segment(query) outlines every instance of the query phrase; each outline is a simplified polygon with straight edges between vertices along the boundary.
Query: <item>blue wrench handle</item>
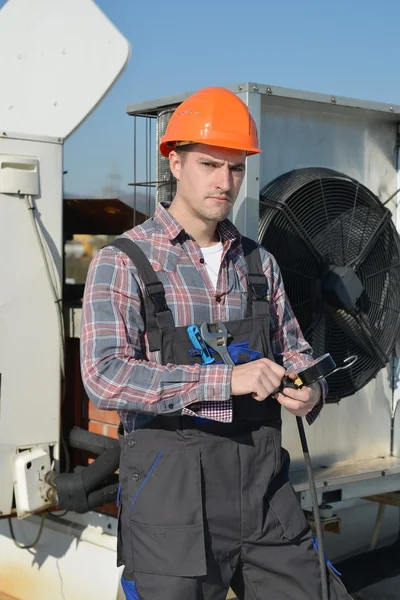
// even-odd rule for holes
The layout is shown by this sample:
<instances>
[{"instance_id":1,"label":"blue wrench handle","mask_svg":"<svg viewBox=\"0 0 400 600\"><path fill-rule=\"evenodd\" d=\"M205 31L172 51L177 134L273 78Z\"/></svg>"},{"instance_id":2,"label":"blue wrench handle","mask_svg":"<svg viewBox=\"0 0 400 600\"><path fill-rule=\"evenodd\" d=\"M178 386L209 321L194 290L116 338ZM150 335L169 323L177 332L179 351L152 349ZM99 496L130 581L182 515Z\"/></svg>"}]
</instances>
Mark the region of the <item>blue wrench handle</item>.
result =
<instances>
[{"instance_id":1,"label":"blue wrench handle","mask_svg":"<svg viewBox=\"0 0 400 600\"><path fill-rule=\"evenodd\" d=\"M187 328L188 334L191 341L194 347L201 352L201 356L204 364L208 364L213 363L215 359L211 355L209 351L208 347L203 338L197 325L192 325Z\"/></svg>"}]
</instances>

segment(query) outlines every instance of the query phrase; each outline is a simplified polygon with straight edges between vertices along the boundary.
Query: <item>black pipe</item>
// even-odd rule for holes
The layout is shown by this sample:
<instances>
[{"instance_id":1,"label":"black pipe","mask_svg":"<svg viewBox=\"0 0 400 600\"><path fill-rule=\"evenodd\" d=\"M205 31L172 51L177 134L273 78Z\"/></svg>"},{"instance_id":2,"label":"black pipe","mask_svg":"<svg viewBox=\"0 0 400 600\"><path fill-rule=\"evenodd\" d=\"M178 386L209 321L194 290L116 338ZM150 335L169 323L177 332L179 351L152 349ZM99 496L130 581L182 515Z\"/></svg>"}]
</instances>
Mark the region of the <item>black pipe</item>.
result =
<instances>
[{"instance_id":1,"label":"black pipe","mask_svg":"<svg viewBox=\"0 0 400 600\"><path fill-rule=\"evenodd\" d=\"M104 483L107 478L113 475L119 466L120 454L120 447L117 441L117 445L113 446L109 448L92 463L86 467L73 473L65 473L54 475L53 484L57 492L58 502L57 504L60 509L71 510L80 513L88 512L91 509L89 505L89 495L93 492L97 491Z\"/></svg>"},{"instance_id":2,"label":"black pipe","mask_svg":"<svg viewBox=\"0 0 400 600\"><path fill-rule=\"evenodd\" d=\"M94 453L95 454L101 454L108 449L117 446L119 447L119 440L106 436L90 432L79 427L75 426L72 429L69 435L69 443L72 448L78 449Z\"/></svg>"},{"instance_id":3,"label":"black pipe","mask_svg":"<svg viewBox=\"0 0 400 600\"><path fill-rule=\"evenodd\" d=\"M93 492L88 495L88 505L90 510L93 510L106 504L116 501L118 490L118 484L113 484Z\"/></svg>"}]
</instances>

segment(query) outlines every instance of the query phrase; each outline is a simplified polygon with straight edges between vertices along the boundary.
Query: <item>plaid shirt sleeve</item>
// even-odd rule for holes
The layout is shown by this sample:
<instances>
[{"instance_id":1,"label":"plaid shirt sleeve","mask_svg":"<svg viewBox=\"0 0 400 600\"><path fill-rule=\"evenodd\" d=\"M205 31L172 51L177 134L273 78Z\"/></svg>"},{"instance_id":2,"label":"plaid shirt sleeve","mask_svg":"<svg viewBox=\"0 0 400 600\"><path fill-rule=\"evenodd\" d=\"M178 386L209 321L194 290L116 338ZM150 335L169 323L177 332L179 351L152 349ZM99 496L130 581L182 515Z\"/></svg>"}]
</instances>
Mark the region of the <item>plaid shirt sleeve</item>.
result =
<instances>
[{"instance_id":1,"label":"plaid shirt sleeve","mask_svg":"<svg viewBox=\"0 0 400 600\"><path fill-rule=\"evenodd\" d=\"M271 255L267 254L263 265L266 276L272 283L271 287L270 314L272 351L275 358L288 372L296 372L313 363L312 348L304 338L285 292L282 276L276 260ZM322 378L319 382L321 386L321 398L317 405L307 414L306 419L309 424L313 423L322 409L328 389L326 380Z\"/></svg>"},{"instance_id":2,"label":"plaid shirt sleeve","mask_svg":"<svg viewBox=\"0 0 400 600\"><path fill-rule=\"evenodd\" d=\"M104 248L98 252L90 264L84 293L81 335L81 369L83 383L90 399L98 408L106 410L128 410L158 414L178 411L195 402L228 400L230 396L231 367L226 365L215 365L211 368L202 365L180 366L171 364L164 366L156 362L143 360L142 352L144 323L141 314L140 290L137 282L125 260L125 255L110 248Z\"/></svg>"}]
</instances>

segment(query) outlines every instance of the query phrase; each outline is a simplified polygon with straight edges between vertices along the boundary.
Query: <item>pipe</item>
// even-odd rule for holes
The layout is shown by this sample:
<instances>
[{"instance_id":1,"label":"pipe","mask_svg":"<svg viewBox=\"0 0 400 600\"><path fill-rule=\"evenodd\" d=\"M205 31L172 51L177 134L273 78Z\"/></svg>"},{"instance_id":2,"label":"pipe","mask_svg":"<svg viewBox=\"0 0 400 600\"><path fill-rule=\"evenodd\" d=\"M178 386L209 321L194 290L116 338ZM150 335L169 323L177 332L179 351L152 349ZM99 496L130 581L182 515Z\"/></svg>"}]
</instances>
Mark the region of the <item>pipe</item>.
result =
<instances>
[{"instance_id":1,"label":"pipe","mask_svg":"<svg viewBox=\"0 0 400 600\"><path fill-rule=\"evenodd\" d=\"M90 432L79 427L75 426L72 429L69 435L69 443L72 448L83 450L96 454L101 454L108 449L117 446L119 447L119 440L106 436Z\"/></svg>"},{"instance_id":2,"label":"pipe","mask_svg":"<svg viewBox=\"0 0 400 600\"><path fill-rule=\"evenodd\" d=\"M53 477L53 485L56 490L58 502L57 504L60 509L71 510L80 513L88 512L91 508L90 503L94 502L98 502L97 497L90 500L91 493L98 491L104 483L107 478L113 475L119 466L120 454L120 449L119 444L109 448L92 463L86 467L73 473L66 473L58 474Z\"/></svg>"}]
</instances>

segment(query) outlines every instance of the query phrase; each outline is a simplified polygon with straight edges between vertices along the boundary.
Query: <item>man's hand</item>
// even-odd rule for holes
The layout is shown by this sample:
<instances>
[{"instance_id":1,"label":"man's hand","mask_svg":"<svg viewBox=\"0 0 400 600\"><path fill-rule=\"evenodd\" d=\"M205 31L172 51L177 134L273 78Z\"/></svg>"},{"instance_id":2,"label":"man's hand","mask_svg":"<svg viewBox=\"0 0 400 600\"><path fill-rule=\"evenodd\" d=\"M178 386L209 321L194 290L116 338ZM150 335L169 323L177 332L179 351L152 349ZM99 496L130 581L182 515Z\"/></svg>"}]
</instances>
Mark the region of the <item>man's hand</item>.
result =
<instances>
[{"instance_id":1,"label":"man's hand","mask_svg":"<svg viewBox=\"0 0 400 600\"><path fill-rule=\"evenodd\" d=\"M303 417L309 413L320 400L322 391L319 383L315 381L315 383L297 390L289 387L284 388L283 392L275 395L276 400L291 413L296 416ZM291 373L287 375L293 380L297 379L297 374Z\"/></svg>"},{"instance_id":2,"label":"man's hand","mask_svg":"<svg viewBox=\"0 0 400 600\"><path fill-rule=\"evenodd\" d=\"M233 367L232 371L231 388L231 394L236 395L251 394L258 401L263 401L279 387L285 374L285 369L269 359L263 358L245 364Z\"/></svg>"}]
</instances>

